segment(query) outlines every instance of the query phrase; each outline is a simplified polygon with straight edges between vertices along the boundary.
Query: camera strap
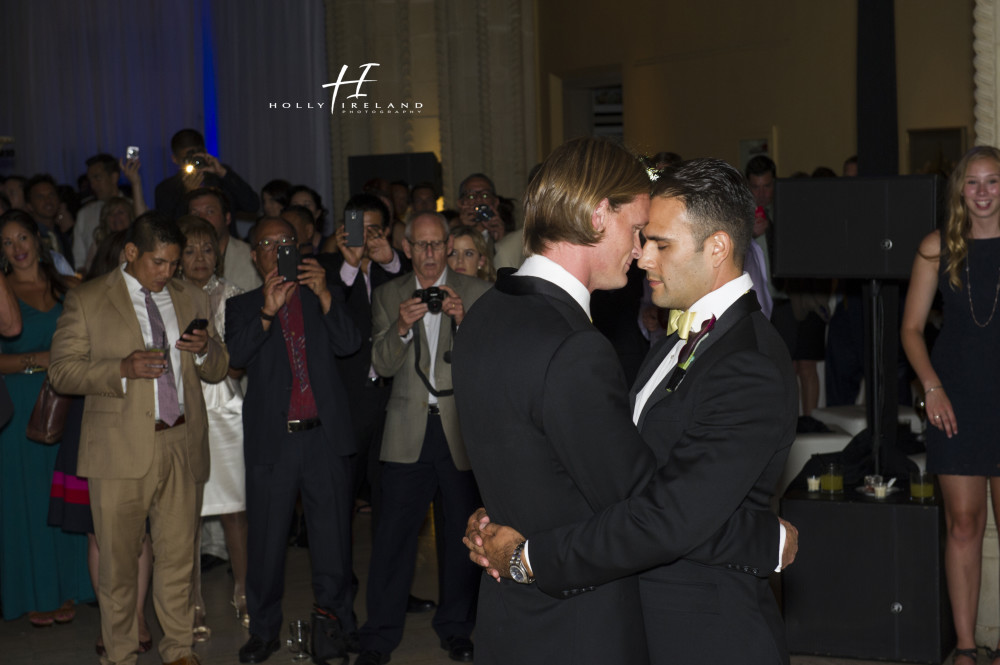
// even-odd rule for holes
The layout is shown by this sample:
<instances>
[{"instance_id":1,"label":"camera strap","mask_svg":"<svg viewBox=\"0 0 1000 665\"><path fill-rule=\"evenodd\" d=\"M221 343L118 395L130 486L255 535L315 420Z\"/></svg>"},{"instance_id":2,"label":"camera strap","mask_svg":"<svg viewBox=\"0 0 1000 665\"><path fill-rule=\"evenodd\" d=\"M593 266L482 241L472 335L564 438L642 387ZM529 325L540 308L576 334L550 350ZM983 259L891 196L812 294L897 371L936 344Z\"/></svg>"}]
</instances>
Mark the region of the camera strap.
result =
<instances>
[{"instance_id":1,"label":"camera strap","mask_svg":"<svg viewBox=\"0 0 1000 665\"><path fill-rule=\"evenodd\" d=\"M414 334L413 342L415 345L415 369L416 373L430 393L436 397L452 396L454 393L453 389L439 391L434 388L420 366L421 348L419 337L419 333L420 321L417 321L411 328Z\"/></svg>"}]
</instances>

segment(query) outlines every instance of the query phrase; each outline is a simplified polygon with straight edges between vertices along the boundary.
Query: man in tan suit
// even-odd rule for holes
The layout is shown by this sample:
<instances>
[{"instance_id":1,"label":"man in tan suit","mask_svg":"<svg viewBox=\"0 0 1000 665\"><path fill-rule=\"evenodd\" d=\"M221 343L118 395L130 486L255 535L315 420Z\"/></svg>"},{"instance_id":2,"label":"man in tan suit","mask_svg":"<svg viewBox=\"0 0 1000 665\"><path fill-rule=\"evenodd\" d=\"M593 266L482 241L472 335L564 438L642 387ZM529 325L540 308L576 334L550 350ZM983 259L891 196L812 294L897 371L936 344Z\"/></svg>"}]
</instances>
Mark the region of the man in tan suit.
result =
<instances>
[{"instance_id":1,"label":"man in tan suit","mask_svg":"<svg viewBox=\"0 0 1000 665\"><path fill-rule=\"evenodd\" d=\"M384 462L368 586L368 621L360 632L362 652L354 665L379 665L388 661L391 652L401 641L413 569L418 532L431 501L439 491L444 527L438 554L442 570L441 595L432 625L454 660L471 661L478 573L469 567L460 541L464 530L462 511L478 498L459 426L451 384L450 351L454 334L472 303L490 287L487 282L447 271L446 257L452 248L446 220L438 213L420 213L407 222L404 249L415 270L374 289L372 306L373 328L372 365L379 375L394 378L387 409L380 459Z\"/></svg>"},{"instance_id":2,"label":"man in tan suit","mask_svg":"<svg viewBox=\"0 0 1000 665\"><path fill-rule=\"evenodd\" d=\"M103 665L135 664L139 630L135 613L138 556L149 517L154 555L153 595L158 618L165 633L158 650L167 665L198 664L192 649L193 606L190 591L195 539L204 482L209 474L206 412L199 380L220 381L226 374L229 358L210 320L206 294L172 279L185 240L174 221L153 211L135 220L125 249L126 265L69 292L53 341L49 374L54 387L62 393L86 395L77 474L88 478L96 539L101 550L98 594L106 656L101 658ZM195 318L209 319L207 329L181 335ZM148 346L167 347L170 352L146 350Z\"/></svg>"}]
</instances>

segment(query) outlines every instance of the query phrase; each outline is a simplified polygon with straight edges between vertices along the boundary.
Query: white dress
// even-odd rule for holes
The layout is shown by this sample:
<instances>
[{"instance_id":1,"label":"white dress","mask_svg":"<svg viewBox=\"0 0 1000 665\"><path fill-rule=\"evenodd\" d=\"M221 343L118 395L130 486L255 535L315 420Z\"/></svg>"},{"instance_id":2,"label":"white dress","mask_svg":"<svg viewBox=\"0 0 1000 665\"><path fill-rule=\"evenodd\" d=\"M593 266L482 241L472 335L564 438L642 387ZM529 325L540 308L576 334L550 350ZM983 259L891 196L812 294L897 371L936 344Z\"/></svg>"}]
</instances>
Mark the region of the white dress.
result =
<instances>
[{"instance_id":1,"label":"white dress","mask_svg":"<svg viewBox=\"0 0 1000 665\"><path fill-rule=\"evenodd\" d=\"M244 397L240 382L227 376L223 381L214 384L201 382L207 411L210 454L210 475L205 485L202 512L203 516L233 513L245 510L245 466L244 462L242 410ZM240 288L213 275L203 289L208 294L214 324L220 336L224 336L225 326L225 302L228 298L243 293Z\"/></svg>"}]
</instances>

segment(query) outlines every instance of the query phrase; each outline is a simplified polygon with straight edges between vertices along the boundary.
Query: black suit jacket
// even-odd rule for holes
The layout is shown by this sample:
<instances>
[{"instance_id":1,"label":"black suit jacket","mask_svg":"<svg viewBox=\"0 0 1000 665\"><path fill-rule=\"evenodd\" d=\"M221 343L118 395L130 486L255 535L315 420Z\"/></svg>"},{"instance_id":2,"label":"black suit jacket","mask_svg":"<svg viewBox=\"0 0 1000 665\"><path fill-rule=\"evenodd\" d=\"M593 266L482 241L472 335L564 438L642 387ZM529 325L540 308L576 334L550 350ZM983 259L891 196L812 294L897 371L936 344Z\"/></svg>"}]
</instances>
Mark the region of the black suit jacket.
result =
<instances>
[{"instance_id":1,"label":"black suit jacket","mask_svg":"<svg viewBox=\"0 0 1000 665\"><path fill-rule=\"evenodd\" d=\"M484 503L492 519L531 535L589 518L643 487L655 469L656 459L632 423L622 368L608 340L593 326L580 306L562 289L542 279L505 275L472 307L456 334L453 356L453 376L461 426ZM647 659L636 577L626 577L588 588L566 586L551 598L537 585L521 585L505 580L499 584L487 576L481 585L477 629L477 663L546 663L617 662L644 663ZM730 559L734 555L721 544L713 550ZM685 552L699 544L689 538ZM530 557L535 560L533 539ZM740 544L736 537L726 542Z\"/></svg>"},{"instance_id":2,"label":"black suit jacket","mask_svg":"<svg viewBox=\"0 0 1000 665\"><path fill-rule=\"evenodd\" d=\"M344 262L343 255L338 253L324 253L316 257L326 270L329 282L336 284L343 291L347 310L361 336L361 344L355 352L344 356L338 355L337 360L338 368L351 396L355 396L368 377L371 364L372 338L372 314L371 303L366 288L364 276L359 272L352 285L346 285L340 277L340 270ZM377 263L372 262L370 273L371 287L373 294L375 288L390 281L403 272L390 273Z\"/></svg>"},{"instance_id":3,"label":"black suit jacket","mask_svg":"<svg viewBox=\"0 0 1000 665\"><path fill-rule=\"evenodd\" d=\"M782 623L765 580L778 561L778 523L770 517L770 499L794 439L797 411L797 385L786 347L771 324L762 315L752 290L727 309L698 350L694 361L672 393L666 390L670 374L660 383L642 410L638 424L643 437L656 454L659 469L643 490L586 521L529 535L531 563L541 589L556 596L583 585L594 585L639 572L645 621L654 662L686 662L685 648L705 655L704 644L728 644L749 654L740 662L769 663L787 662ZM671 335L652 350L635 384L640 390L677 340ZM732 535L746 534L746 557L728 558L723 549L736 550L728 537L720 535L728 529ZM721 630L709 620L682 621L698 614L705 616L728 612L730 629ZM716 560L720 564L710 568L693 562L688 546L706 540L697 553L702 561ZM661 626L653 635L650 625Z\"/></svg>"},{"instance_id":4,"label":"black suit jacket","mask_svg":"<svg viewBox=\"0 0 1000 665\"><path fill-rule=\"evenodd\" d=\"M259 313L264 304L262 287L249 292L229 299L226 304L226 340L232 366L246 368L248 381L243 411L244 431L244 453L247 466L272 463L283 452L276 444L285 433L293 377L278 315L266 332L263 328ZM348 314L338 289L332 289L333 302L329 312L324 316L319 300L309 288L299 286L298 291L302 303L309 377L325 436L338 455L351 455L356 449L345 389L333 359L336 354L346 355L358 349L362 339Z\"/></svg>"}]
</instances>

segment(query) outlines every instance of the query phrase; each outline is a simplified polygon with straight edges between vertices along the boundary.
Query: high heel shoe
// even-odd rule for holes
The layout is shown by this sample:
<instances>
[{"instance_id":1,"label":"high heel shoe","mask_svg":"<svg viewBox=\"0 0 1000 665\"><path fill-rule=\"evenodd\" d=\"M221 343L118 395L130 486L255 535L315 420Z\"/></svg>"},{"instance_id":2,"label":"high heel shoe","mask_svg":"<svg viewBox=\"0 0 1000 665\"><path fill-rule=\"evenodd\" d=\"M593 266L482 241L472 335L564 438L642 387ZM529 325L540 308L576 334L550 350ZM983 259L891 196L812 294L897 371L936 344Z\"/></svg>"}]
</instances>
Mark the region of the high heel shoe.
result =
<instances>
[{"instance_id":1,"label":"high heel shoe","mask_svg":"<svg viewBox=\"0 0 1000 665\"><path fill-rule=\"evenodd\" d=\"M247 609L246 594L241 595L235 595L231 604L235 609L237 619L245 629L249 629L250 620Z\"/></svg>"},{"instance_id":2,"label":"high heel shoe","mask_svg":"<svg viewBox=\"0 0 1000 665\"><path fill-rule=\"evenodd\" d=\"M208 641L211 636L211 629L205 625L205 613L204 608L195 605L195 616L193 630L193 640L197 643L202 643Z\"/></svg>"}]
</instances>

